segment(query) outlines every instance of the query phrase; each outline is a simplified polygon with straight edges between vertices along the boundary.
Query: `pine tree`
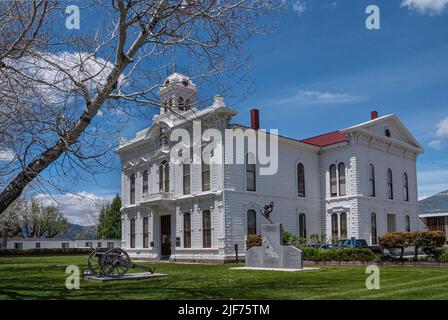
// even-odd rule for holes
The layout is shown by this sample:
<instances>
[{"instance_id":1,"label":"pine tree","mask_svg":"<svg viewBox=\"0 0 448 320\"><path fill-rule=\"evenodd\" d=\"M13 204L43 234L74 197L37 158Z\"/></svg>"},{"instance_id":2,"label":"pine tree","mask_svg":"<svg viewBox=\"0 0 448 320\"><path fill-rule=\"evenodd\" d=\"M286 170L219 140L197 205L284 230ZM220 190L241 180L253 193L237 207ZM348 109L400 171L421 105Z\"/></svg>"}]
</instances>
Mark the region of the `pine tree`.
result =
<instances>
[{"instance_id":1,"label":"pine tree","mask_svg":"<svg viewBox=\"0 0 448 320\"><path fill-rule=\"evenodd\" d=\"M121 215L120 211L121 205L121 199L118 194L117 194L113 200L112 203L104 205L100 210L97 229L97 237L101 239L121 239Z\"/></svg>"}]
</instances>

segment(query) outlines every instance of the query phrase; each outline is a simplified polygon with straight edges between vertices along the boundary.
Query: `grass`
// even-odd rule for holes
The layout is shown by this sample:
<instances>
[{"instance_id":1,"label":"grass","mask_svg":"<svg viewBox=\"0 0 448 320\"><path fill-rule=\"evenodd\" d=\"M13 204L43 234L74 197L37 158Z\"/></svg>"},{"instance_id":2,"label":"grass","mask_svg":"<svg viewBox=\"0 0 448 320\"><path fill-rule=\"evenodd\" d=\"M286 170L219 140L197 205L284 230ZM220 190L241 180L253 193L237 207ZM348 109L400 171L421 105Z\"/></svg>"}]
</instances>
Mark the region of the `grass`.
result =
<instances>
[{"instance_id":1,"label":"grass","mask_svg":"<svg viewBox=\"0 0 448 320\"><path fill-rule=\"evenodd\" d=\"M364 267L324 267L317 271L295 272L297 273L266 271L230 270L228 268L236 265L197 265L175 264L155 264L156 271L169 275L163 278L138 281L102 282L92 282L81 280L81 290L69 290L65 289L66 266L72 264L86 268L87 256L34 256L30 257L0 257L0 299L345 299L448 299L448 268L388 267L381 267L381 290L366 290L365 281L368 276Z\"/></svg>"}]
</instances>

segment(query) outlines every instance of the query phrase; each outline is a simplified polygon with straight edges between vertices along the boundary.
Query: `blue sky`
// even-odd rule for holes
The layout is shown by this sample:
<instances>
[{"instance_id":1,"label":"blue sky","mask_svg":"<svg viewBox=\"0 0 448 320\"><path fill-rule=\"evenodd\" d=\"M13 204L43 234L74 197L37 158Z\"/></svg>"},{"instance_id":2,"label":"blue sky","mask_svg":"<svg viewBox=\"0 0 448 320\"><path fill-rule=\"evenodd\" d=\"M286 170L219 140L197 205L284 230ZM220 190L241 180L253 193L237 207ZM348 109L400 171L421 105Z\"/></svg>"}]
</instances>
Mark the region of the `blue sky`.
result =
<instances>
[{"instance_id":1,"label":"blue sky","mask_svg":"<svg viewBox=\"0 0 448 320\"><path fill-rule=\"evenodd\" d=\"M288 3L288 8L276 22L270 34L257 37L246 45L246 52L254 57L248 73L255 82L256 91L239 104L230 106L240 112L233 122L249 124L249 108L258 107L261 113L261 126L267 128L278 128L281 134L297 138L304 138L322 133L340 129L368 120L372 110L378 110L381 115L395 113L407 126L425 148L425 153L418 158L419 196L425 197L448 188L448 0L394 0L372 1L332 0L327 1L295 0ZM82 181L69 187L71 192L82 192L93 197L108 199L120 190L120 177L119 162L117 157L114 169L96 176L94 181ZM367 30L365 26L365 9L370 4L376 4L381 9L381 30ZM132 118L125 129L125 136L130 139L138 131L150 125L152 112L148 111L146 119Z\"/></svg>"}]
</instances>

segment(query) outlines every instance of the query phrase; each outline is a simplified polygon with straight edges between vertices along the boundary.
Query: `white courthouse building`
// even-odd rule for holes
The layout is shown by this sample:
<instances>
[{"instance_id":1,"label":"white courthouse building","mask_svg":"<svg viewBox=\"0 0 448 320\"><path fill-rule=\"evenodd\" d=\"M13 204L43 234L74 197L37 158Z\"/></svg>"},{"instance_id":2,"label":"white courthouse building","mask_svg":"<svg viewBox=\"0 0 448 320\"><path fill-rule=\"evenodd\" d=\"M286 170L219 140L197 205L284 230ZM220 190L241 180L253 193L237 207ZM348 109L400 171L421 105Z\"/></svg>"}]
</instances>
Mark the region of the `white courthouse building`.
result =
<instances>
[{"instance_id":1,"label":"white courthouse building","mask_svg":"<svg viewBox=\"0 0 448 320\"><path fill-rule=\"evenodd\" d=\"M170 148L178 142L169 141L172 130L182 128L189 132L193 130L192 120L201 120L202 129L215 128L224 134L225 129L248 129L231 121L238 112L226 107L222 98L217 96L212 106L199 108L196 103L197 88L187 76L175 72L167 78L159 94L161 99L167 106L154 116L151 127L139 132L134 139L122 142L117 150L122 162L122 247L135 257L156 258L168 258L175 261L211 261L222 262L235 260L235 245L238 245L239 256L244 258L246 234L259 233L266 220L260 213L260 208L272 201L275 203L272 217L274 221L282 223L285 229L309 240L312 234L324 235L328 240L355 237L365 239L371 244L376 244L378 237L387 232L422 229L423 225L418 217L416 163L418 155L423 152L422 147L400 120L393 114L379 117L375 111L363 123L341 130L301 140L278 136L278 172L274 175L260 175L258 162L252 165L253 154L245 153L246 164L183 164L170 161ZM258 130L259 122L258 109L251 110L251 127ZM232 151L227 139L223 139L222 152L211 155L223 157Z\"/></svg>"}]
</instances>

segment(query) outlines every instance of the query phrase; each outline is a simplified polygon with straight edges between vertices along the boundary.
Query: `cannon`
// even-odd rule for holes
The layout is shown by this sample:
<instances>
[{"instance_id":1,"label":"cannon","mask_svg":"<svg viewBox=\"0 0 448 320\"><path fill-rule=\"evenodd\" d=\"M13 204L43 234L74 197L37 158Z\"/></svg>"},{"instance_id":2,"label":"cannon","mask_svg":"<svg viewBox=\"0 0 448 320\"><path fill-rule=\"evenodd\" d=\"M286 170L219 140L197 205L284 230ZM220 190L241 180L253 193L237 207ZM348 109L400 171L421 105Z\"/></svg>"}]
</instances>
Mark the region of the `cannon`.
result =
<instances>
[{"instance_id":1,"label":"cannon","mask_svg":"<svg viewBox=\"0 0 448 320\"><path fill-rule=\"evenodd\" d=\"M125 274L129 269L137 269L147 271L154 274L154 268L138 265L132 263L129 256L126 251L125 251L120 248L97 248L89 255L88 260L88 266L92 275L101 276L121 276Z\"/></svg>"}]
</instances>

